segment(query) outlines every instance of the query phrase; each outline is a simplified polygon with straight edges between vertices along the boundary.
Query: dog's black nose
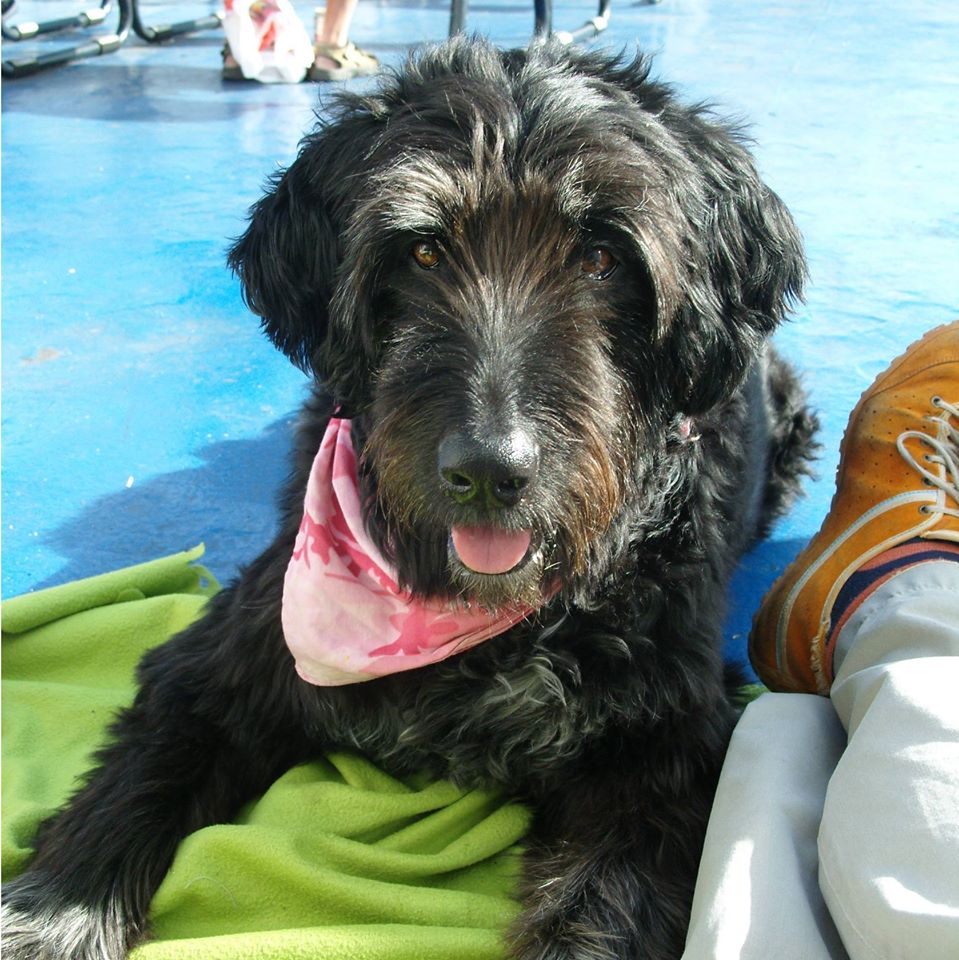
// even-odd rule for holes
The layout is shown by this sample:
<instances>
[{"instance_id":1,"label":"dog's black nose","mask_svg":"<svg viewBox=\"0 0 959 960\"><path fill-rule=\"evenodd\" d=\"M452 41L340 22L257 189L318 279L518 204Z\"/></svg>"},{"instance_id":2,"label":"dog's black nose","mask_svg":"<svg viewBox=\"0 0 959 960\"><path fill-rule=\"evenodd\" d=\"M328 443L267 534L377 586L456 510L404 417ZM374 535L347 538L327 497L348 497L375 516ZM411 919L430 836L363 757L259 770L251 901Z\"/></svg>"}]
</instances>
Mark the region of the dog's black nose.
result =
<instances>
[{"instance_id":1,"label":"dog's black nose","mask_svg":"<svg viewBox=\"0 0 959 960\"><path fill-rule=\"evenodd\" d=\"M509 433L488 435L480 439L473 438L461 431L452 432L441 441L438 451L438 467L442 485L447 495L459 503L471 502L492 507L513 506L527 494L537 472L539 463L539 451L535 440L523 429L515 429Z\"/></svg>"}]
</instances>

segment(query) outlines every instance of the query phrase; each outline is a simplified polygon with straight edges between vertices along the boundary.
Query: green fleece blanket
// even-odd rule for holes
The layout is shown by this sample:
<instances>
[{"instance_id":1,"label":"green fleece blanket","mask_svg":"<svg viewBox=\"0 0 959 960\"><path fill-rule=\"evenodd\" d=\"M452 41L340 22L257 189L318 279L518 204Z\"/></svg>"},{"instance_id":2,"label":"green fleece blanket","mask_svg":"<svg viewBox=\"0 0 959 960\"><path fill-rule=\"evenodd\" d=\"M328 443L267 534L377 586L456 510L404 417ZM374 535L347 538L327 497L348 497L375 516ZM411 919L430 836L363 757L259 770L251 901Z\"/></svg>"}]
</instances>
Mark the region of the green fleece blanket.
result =
<instances>
[{"instance_id":1,"label":"green fleece blanket","mask_svg":"<svg viewBox=\"0 0 959 960\"><path fill-rule=\"evenodd\" d=\"M153 900L151 916L154 939L134 951L135 960L203 960L209 958L364 960L490 960L504 956L502 933L518 909L515 899L521 840L529 826L529 811L491 791L462 791L445 782L398 781L356 755L338 754L290 770L232 823L200 830L182 842L169 874ZM218 585L196 562L202 548L146 564L10 600L3 604L3 877L7 880L25 867L36 826L71 793L115 710L131 700L133 671L142 653L195 620Z\"/></svg>"}]
</instances>

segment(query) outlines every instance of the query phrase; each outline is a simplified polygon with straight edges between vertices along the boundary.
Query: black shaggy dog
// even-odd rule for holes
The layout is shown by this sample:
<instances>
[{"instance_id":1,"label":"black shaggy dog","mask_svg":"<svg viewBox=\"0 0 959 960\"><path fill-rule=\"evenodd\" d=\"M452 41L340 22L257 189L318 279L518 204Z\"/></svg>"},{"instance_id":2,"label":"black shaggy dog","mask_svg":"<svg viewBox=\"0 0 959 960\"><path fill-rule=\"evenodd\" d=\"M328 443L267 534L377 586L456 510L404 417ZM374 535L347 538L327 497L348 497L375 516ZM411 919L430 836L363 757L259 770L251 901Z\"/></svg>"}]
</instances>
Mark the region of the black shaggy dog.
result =
<instances>
[{"instance_id":1,"label":"black shaggy dog","mask_svg":"<svg viewBox=\"0 0 959 960\"><path fill-rule=\"evenodd\" d=\"M805 278L800 238L783 204L761 181L739 135L699 107L681 106L640 58L631 64L546 43L504 54L481 42L459 40L422 53L368 96L340 96L335 117L305 139L296 161L272 183L230 256L249 303L278 347L317 379L304 413L279 537L194 625L143 659L136 702L120 716L88 782L41 831L32 867L6 887L4 956L13 960L116 960L145 935L148 904L184 835L229 817L291 766L334 748L357 748L392 772L427 771L463 783L498 783L533 805L521 918L507 937L513 958L661 960L681 954L705 824L734 716L719 651L726 585L738 556L784 508L808 462L813 424L793 375L766 343ZM279 607L312 460L334 410L351 419L369 534L413 594L494 611L520 601L540 608L507 632L439 663L357 684L325 688L300 680L284 640ZM508 569L484 572L452 542L457 528L530 546Z\"/></svg>"}]
</instances>

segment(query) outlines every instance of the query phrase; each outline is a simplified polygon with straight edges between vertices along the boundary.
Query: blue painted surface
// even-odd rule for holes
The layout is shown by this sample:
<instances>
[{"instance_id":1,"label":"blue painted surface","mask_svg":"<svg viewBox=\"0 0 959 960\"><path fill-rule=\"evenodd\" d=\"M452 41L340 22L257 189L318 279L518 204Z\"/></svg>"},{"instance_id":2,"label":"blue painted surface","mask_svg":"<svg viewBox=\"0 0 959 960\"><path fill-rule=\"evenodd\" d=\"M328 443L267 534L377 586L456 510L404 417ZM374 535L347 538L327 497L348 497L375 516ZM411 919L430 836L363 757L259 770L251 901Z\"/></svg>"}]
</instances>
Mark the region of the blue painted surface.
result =
<instances>
[{"instance_id":1,"label":"blue painted surface","mask_svg":"<svg viewBox=\"0 0 959 960\"><path fill-rule=\"evenodd\" d=\"M9 596L206 542L208 564L226 578L270 540L273 496L284 473L286 435L305 382L262 338L224 264L224 251L269 172L289 161L318 104L319 87L223 83L219 74L220 36L211 31L156 48L133 38L120 52L3 85L3 594ZM939 2L865 3L669 0L655 6L614 2L612 26L597 43L616 49L636 46L658 53L657 71L693 98L713 99L725 114L750 120L763 175L793 209L808 242L812 278L807 300L777 342L800 367L825 424L819 478L808 485L808 497L745 562L736 582L728 634L735 655L763 590L819 526L830 500L839 438L857 395L894 354L928 327L956 317L959 248L959 6ZM400 62L410 44L445 36L449 8L436 0L361 0L352 36L390 65ZM468 25L504 45L524 44L532 24L531 4L473 3ZM215 6L144 3L144 20L170 22ZM42 19L81 7L57 0L20 0L20 19ZM556 0L556 25L574 27L594 11L589 4ZM4 57L20 55L29 44L4 44ZM296 4L307 23L312 7Z\"/></svg>"}]
</instances>

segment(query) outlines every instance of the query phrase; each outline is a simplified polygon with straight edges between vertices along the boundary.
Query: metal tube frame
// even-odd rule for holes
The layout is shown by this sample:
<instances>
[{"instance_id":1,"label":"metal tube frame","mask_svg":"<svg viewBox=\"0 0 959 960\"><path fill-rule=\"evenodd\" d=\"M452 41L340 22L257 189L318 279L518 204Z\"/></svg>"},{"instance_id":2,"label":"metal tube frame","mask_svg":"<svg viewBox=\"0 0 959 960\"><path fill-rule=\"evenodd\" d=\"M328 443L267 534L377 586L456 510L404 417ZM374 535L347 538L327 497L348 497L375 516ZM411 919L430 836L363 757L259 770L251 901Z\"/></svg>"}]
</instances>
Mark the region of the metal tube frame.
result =
<instances>
[{"instance_id":1,"label":"metal tube frame","mask_svg":"<svg viewBox=\"0 0 959 960\"><path fill-rule=\"evenodd\" d=\"M611 0L600 0L597 15L589 20L580 27L571 31L552 31L552 0L534 0L534 35L543 37L552 35L567 45L593 38L607 28L610 16ZM464 32L469 0L451 0L449 36Z\"/></svg>"},{"instance_id":2,"label":"metal tube frame","mask_svg":"<svg viewBox=\"0 0 959 960\"><path fill-rule=\"evenodd\" d=\"M599 0L599 8L596 16L590 19L577 29L570 31L557 31L552 34L565 45L569 45L583 41L589 40L598 35L607 28L610 16L611 0ZM551 0L543 1L551 4Z\"/></svg>"},{"instance_id":3,"label":"metal tube frame","mask_svg":"<svg viewBox=\"0 0 959 960\"><path fill-rule=\"evenodd\" d=\"M81 12L73 16L65 17L39 22L25 21L15 24L8 25L4 22L0 28L3 39L14 42L27 40L39 35L99 25L105 20L111 6L111 0L102 0L100 7Z\"/></svg>"},{"instance_id":4,"label":"metal tube frame","mask_svg":"<svg viewBox=\"0 0 959 960\"><path fill-rule=\"evenodd\" d=\"M130 0L133 9L132 24L133 32L147 43L160 43L181 35L220 27L224 16L222 12L218 12L197 18L185 20L170 24L145 25L140 18L138 0Z\"/></svg>"},{"instance_id":5,"label":"metal tube frame","mask_svg":"<svg viewBox=\"0 0 959 960\"><path fill-rule=\"evenodd\" d=\"M117 50L127 40L132 20L132 0L117 0L118 22L115 33L92 37L83 43L41 54L2 61L2 76L13 79L78 60L97 56ZM20 36L7 38L7 29L4 30L4 38L21 40L41 34L62 30L81 28L96 25L104 20L111 3L107 0L101 8L104 16L90 18L89 11L72 18L63 18L59 21L48 21L43 24L37 24L38 29L30 33L23 32L23 24L8 28L12 32L15 28Z\"/></svg>"},{"instance_id":6,"label":"metal tube frame","mask_svg":"<svg viewBox=\"0 0 959 960\"><path fill-rule=\"evenodd\" d=\"M171 24L145 25L140 17L138 0L117 0L119 16L115 33L92 37L84 43L45 53L2 61L2 76L13 79L81 59L97 56L117 50L127 39L131 30L148 43L159 43L187 33L220 28L224 14L219 12ZM3 25L2 34L4 39L16 42L47 34L99 25L104 22L112 5L112 0L103 0L100 8L82 12L75 16L35 23L26 22L9 26Z\"/></svg>"},{"instance_id":7,"label":"metal tube frame","mask_svg":"<svg viewBox=\"0 0 959 960\"><path fill-rule=\"evenodd\" d=\"M119 20L116 32L102 37L95 37L82 44L51 52L2 62L3 77L14 78L81 59L115 51L125 42L131 29L147 43L159 43L181 35L219 27L224 16L219 12L171 24L145 25L140 18L138 0L117 0ZM534 0L534 31L537 36L553 35L566 45L592 38L607 28L612 0L599 0L598 14L573 31L552 31L552 0ZM2 36L9 41L20 41L44 34L99 25L105 20L112 4L111 0L103 0L99 8L81 12L75 16L35 23L26 22L2 28ZM451 0L449 36L463 32L468 10L468 0Z\"/></svg>"}]
</instances>

